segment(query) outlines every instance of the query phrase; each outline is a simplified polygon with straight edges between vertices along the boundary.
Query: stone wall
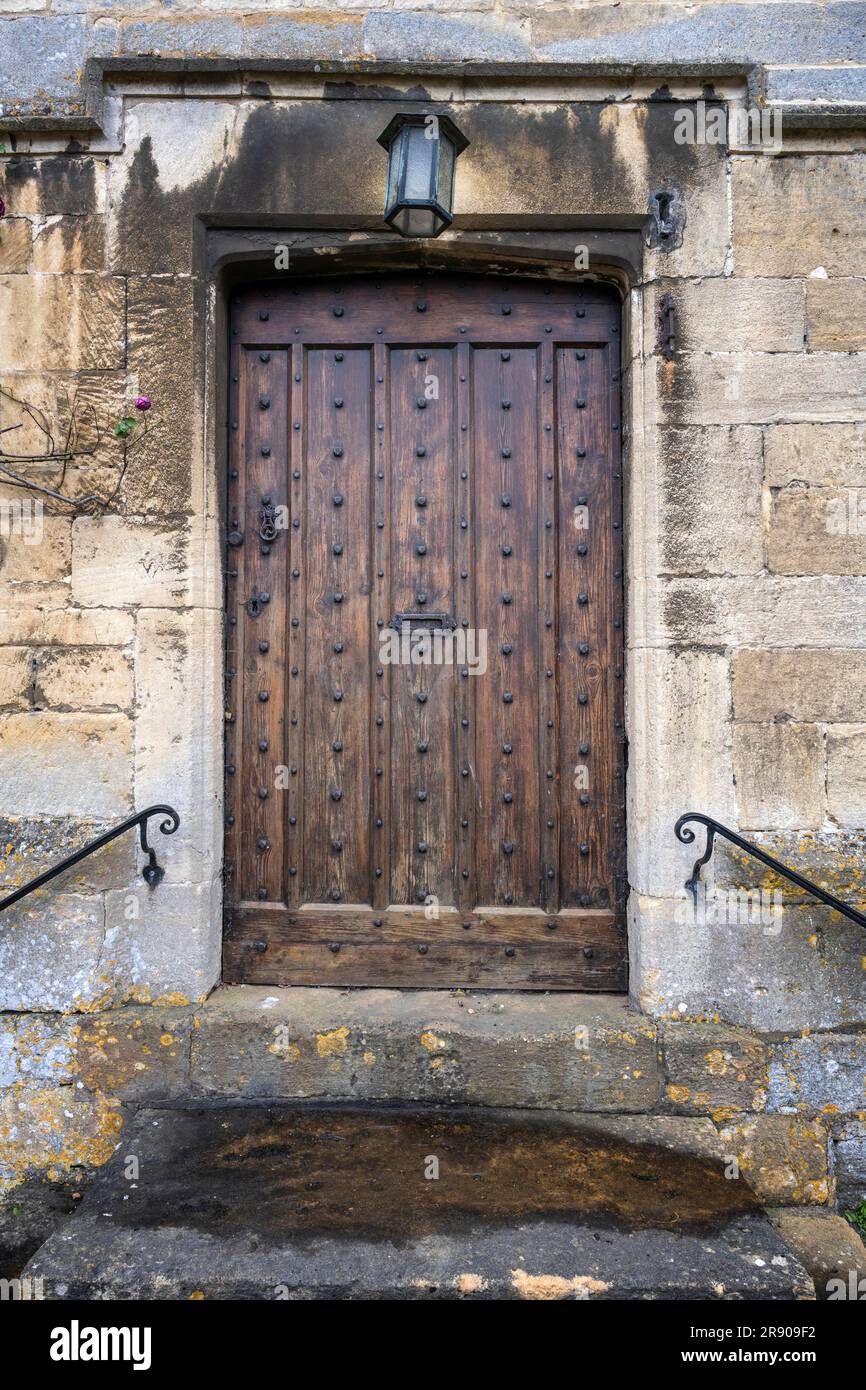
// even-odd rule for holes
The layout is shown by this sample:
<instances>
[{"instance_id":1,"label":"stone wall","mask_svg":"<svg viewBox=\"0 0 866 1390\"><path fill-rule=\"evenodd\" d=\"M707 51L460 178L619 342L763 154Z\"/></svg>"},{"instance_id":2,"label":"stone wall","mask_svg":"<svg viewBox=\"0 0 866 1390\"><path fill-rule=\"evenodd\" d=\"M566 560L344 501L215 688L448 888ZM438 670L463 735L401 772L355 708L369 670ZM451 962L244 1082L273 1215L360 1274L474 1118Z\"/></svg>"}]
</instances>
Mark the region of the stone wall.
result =
<instances>
[{"instance_id":1,"label":"stone wall","mask_svg":"<svg viewBox=\"0 0 866 1390\"><path fill-rule=\"evenodd\" d=\"M142 858L130 836L0 918L0 1006L16 1039L28 1026L63 1040L69 1020L126 1004L181 1009L198 1004L219 979L222 743L222 337L229 270L245 253L220 254L222 227L240 228L249 260L271 269L274 241L330 262L387 264L389 239L380 232L384 157L375 139L400 101L448 108L473 142L460 167L455 227L435 247L444 264L470 253L489 266L508 241L511 269L572 275L574 245L649 227L632 273L600 252L589 266L624 289L627 529L630 949L634 1001L664 1024L718 1019L776 1036L836 1028L855 1038L866 1023L866 936L720 848L714 885L695 916L682 887L695 854L673 838L674 820L691 808L718 816L863 908L866 803L866 344L863 326L866 262L861 4L513 4L288 6L212 4L141 7L55 0L0 0L0 382L61 426L70 395L112 426L144 391L153 399L146 439L132 445L116 502L106 509L45 504L40 541L13 526L0 542L0 752L2 883L12 887L126 814L160 800L178 807L182 829L158 847L167 878L152 894L136 873ZM761 100L783 113L783 150L676 141L677 113L704 100L724 111ZM80 497L114 488L125 449L109 428L96 453L70 466L64 485ZM11 1093L63 1114L73 1084L61 1061L49 1076L10 1072ZM841 1142L862 1155L863 1065L852 1052ZM680 225L667 250L646 221L653 193L673 191ZM40 449L33 420L2 399L0 427L17 423L15 452ZM657 308L668 291L677 305L676 354L661 354ZM766 915L775 890L784 891L784 913Z\"/></svg>"}]
</instances>

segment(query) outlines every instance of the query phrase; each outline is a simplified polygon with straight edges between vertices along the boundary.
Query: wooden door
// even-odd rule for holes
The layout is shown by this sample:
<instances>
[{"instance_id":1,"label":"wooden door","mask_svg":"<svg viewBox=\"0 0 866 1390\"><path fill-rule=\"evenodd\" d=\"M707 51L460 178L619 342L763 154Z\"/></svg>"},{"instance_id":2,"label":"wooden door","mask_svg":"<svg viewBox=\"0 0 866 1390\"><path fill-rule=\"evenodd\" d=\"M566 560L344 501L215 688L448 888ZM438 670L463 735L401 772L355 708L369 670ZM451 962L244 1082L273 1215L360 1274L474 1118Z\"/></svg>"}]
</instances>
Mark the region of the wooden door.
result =
<instances>
[{"instance_id":1,"label":"wooden door","mask_svg":"<svg viewBox=\"0 0 866 1390\"><path fill-rule=\"evenodd\" d=\"M397 275L244 288L234 300L231 318L227 580L226 975L232 982L614 990L625 984L619 309L607 290L536 280Z\"/></svg>"}]
</instances>

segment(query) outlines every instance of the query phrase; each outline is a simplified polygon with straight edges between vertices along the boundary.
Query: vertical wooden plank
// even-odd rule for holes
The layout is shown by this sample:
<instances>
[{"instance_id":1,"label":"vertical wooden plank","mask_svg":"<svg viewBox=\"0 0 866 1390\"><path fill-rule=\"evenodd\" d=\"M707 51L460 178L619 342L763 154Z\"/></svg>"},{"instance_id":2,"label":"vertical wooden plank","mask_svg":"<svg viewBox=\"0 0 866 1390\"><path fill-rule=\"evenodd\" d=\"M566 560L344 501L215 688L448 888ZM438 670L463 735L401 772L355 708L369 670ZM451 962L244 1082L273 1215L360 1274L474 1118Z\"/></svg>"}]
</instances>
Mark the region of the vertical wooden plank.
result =
<instances>
[{"instance_id":1,"label":"vertical wooden plank","mask_svg":"<svg viewBox=\"0 0 866 1390\"><path fill-rule=\"evenodd\" d=\"M255 595L271 595L254 618L247 606L242 611L243 725L243 771L239 812L242 847L241 897L273 901L285 901L284 858L285 770L286 762L285 715L287 536L284 527L268 542L259 535L271 517L270 508L281 508L284 519L288 503L287 413L288 409L288 353L284 350L246 349L243 378L245 423L243 443L245 464L244 506L241 518L229 517L230 528L237 519L243 534L245 604Z\"/></svg>"},{"instance_id":2,"label":"vertical wooden plank","mask_svg":"<svg viewBox=\"0 0 866 1390\"><path fill-rule=\"evenodd\" d=\"M238 814L243 778L242 714L243 680L238 678L238 666L240 662L240 618L243 589L242 559L235 548L225 545L225 629L226 651L224 687L225 772L223 873L228 917L239 892L240 856L242 849L239 832ZM225 518L227 529L231 520L243 515L244 438L245 434L244 389L240 382L246 358L240 347L236 305L232 310L228 405L228 474L225 504Z\"/></svg>"},{"instance_id":3,"label":"vertical wooden plank","mask_svg":"<svg viewBox=\"0 0 866 1390\"><path fill-rule=\"evenodd\" d=\"M604 581L609 589L612 620L609 632L609 657L613 677L610 713L613 733L612 766L608 785L610 838L607 852L609 877L611 888L610 905L617 913L624 914L627 896L625 777L626 751L624 669L624 498L622 468L621 318L619 305L609 301L606 307L608 347L605 360L608 401L610 440L608 473L611 522L611 542L608 573ZM627 983L627 954L623 943L623 989Z\"/></svg>"},{"instance_id":4,"label":"vertical wooden plank","mask_svg":"<svg viewBox=\"0 0 866 1390\"><path fill-rule=\"evenodd\" d=\"M540 905L540 809L538 741L539 698L538 491L534 483L537 465L538 409L537 353L535 347L476 349L473 355L473 382L476 466L474 512L479 548L476 579L476 602L479 626L487 630L489 672L477 682L477 791L478 901L487 903Z\"/></svg>"},{"instance_id":5,"label":"vertical wooden plank","mask_svg":"<svg viewBox=\"0 0 866 1390\"><path fill-rule=\"evenodd\" d=\"M370 674L371 353L366 349L310 349L306 369L306 572L306 644L304 668L298 677L305 680L305 896L308 901L370 902Z\"/></svg>"},{"instance_id":6,"label":"vertical wooden plank","mask_svg":"<svg viewBox=\"0 0 866 1390\"><path fill-rule=\"evenodd\" d=\"M559 810L565 774L560 762L557 698L558 690L558 628L559 612L556 581L558 534L556 405L554 375L554 351L550 336L545 333L540 351L537 491L541 501L538 518L538 577L539 705L538 747L541 795L540 837L541 843L541 904L548 913L555 914L560 903Z\"/></svg>"},{"instance_id":7,"label":"vertical wooden plank","mask_svg":"<svg viewBox=\"0 0 866 1390\"><path fill-rule=\"evenodd\" d=\"M560 635L560 736L562 748L562 819L563 905L606 906L612 899L608 854L611 838L611 789L614 765L612 596L610 586L613 563L610 461L610 372L608 347L561 348L557 355L561 476L559 588L562 617Z\"/></svg>"},{"instance_id":8,"label":"vertical wooden plank","mask_svg":"<svg viewBox=\"0 0 866 1390\"><path fill-rule=\"evenodd\" d=\"M302 900L304 885L304 826L306 773L304 740L305 698L305 682L299 674L305 658L306 628L306 559L304 553L307 537L303 531L304 501L306 486L305 420L304 413L306 358L303 344L294 344L291 350L290 415L289 443L291 468L290 487L290 503L288 599L288 658L290 669L299 671L287 680L288 717L287 750L289 768L295 767L299 770L288 778L286 831L286 876L288 903L296 907Z\"/></svg>"},{"instance_id":9,"label":"vertical wooden plank","mask_svg":"<svg viewBox=\"0 0 866 1390\"><path fill-rule=\"evenodd\" d=\"M475 604L475 570L478 541L473 511L474 469L471 371L472 367L472 347L463 341L457 349L457 374L455 432L458 475L456 486L458 502L454 519L456 617L465 641L473 644L462 653L455 691L456 768L455 781L457 801L455 903L466 912L476 903L478 886L475 876L475 778L477 726L475 693L478 680L486 679L485 665L489 657L485 636L483 645L479 634Z\"/></svg>"},{"instance_id":10,"label":"vertical wooden plank","mask_svg":"<svg viewBox=\"0 0 866 1390\"><path fill-rule=\"evenodd\" d=\"M375 478L373 488L373 529L374 571L372 607L375 619L370 626L371 647L370 660L375 676L371 706L372 725L370 735L374 764L371 788L372 804L372 848L373 870L372 901L374 906L384 911L390 900L391 872L391 789L393 772L390 747L393 668L383 658L382 637L386 637L389 618L391 534L387 519L390 515L391 463L391 433L389 420L388 349L379 341L373 348L374 385L373 392Z\"/></svg>"},{"instance_id":11,"label":"vertical wooden plank","mask_svg":"<svg viewBox=\"0 0 866 1390\"><path fill-rule=\"evenodd\" d=\"M391 486L391 617L398 613L454 614L452 530L456 500L454 482L454 350L422 346L393 349L390 356ZM453 904L456 851L454 771L455 751L453 664L434 664L430 654L417 664L397 664L391 671L392 713L392 899L396 902L422 902L431 895L444 904Z\"/></svg>"}]
</instances>

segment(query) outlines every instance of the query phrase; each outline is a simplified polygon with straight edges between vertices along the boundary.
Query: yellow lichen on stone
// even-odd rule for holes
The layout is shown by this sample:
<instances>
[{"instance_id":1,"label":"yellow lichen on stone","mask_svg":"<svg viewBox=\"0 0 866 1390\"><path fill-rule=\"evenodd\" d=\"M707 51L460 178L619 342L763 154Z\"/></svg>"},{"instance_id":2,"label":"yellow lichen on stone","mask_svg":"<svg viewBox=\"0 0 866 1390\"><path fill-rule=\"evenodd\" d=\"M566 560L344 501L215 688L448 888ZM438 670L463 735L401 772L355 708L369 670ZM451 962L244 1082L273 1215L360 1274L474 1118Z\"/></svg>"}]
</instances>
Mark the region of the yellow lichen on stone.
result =
<instances>
[{"instance_id":1,"label":"yellow lichen on stone","mask_svg":"<svg viewBox=\"0 0 866 1390\"><path fill-rule=\"evenodd\" d=\"M321 1033L316 1035L316 1044L318 1055L323 1058L346 1052L350 1030L347 1025L327 1033Z\"/></svg>"},{"instance_id":2,"label":"yellow lichen on stone","mask_svg":"<svg viewBox=\"0 0 866 1390\"><path fill-rule=\"evenodd\" d=\"M26 1089L20 1084L5 1091L0 1099L0 1165L17 1181L30 1171L43 1170L58 1176L73 1167L101 1166L111 1157L123 1124L118 1102L98 1095L85 1105L72 1100L68 1087L47 1087L36 1090Z\"/></svg>"},{"instance_id":3,"label":"yellow lichen on stone","mask_svg":"<svg viewBox=\"0 0 866 1390\"><path fill-rule=\"evenodd\" d=\"M425 1030L420 1036L421 1045L428 1051L433 1051L446 1047L446 1042L440 1038L431 1030Z\"/></svg>"},{"instance_id":4,"label":"yellow lichen on stone","mask_svg":"<svg viewBox=\"0 0 866 1390\"><path fill-rule=\"evenodd\" d=\"M668 1097L674 1104L684 1104L688 1102L691 1094L689 1088L679 1085L669 1084L666 1089Z\"/></svg>"}]
</instances>

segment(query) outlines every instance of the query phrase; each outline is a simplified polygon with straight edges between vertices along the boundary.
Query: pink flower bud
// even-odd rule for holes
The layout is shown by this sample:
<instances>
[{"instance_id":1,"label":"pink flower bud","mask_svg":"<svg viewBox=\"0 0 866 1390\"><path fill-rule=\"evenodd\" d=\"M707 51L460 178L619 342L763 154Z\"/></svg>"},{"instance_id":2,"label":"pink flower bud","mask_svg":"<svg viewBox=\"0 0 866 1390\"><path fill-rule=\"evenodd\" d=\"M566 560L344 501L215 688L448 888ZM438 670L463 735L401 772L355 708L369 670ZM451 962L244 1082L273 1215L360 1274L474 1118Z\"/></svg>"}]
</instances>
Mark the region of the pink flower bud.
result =
<instances>
[{"instance_id":1,"label":"pink flower bud","mask_svg":"<svg viewBox=\"0 0 866 1390\"><path fill-rule=\"evenodd\" d=\"M140 411L148 411L151 407L151 399L146 395L140 395L135 402L135 408Z\"/></svg>"}]
</instances>

